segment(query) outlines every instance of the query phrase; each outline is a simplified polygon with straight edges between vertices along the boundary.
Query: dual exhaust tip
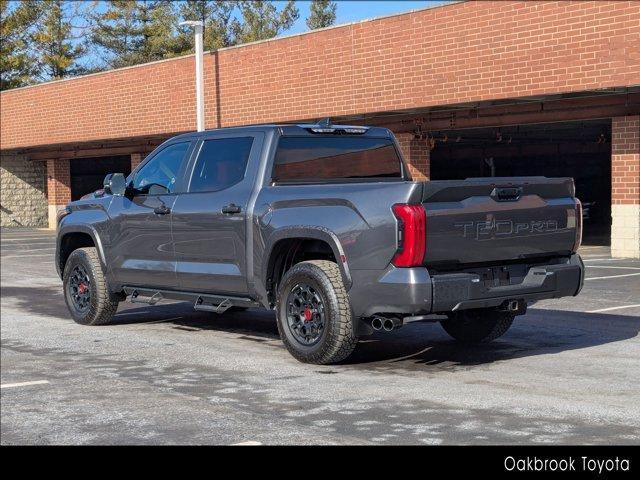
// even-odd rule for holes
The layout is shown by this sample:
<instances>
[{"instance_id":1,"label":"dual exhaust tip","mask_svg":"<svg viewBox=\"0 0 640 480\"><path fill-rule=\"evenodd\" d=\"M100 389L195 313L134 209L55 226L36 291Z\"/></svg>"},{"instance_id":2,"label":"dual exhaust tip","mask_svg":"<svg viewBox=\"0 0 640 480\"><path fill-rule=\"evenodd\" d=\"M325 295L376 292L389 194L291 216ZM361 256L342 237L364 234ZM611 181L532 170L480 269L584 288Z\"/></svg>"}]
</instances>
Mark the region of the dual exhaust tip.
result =
<instances>
[{"instance_id":1,"label":"dual exhaust tip","mask_svg":"<svg viewBox=\"0 0 640 480\"><path fill-rule=\"evenodd\" d=\"M382 330L388 332L400 327L402 324L399 319L395 319L387 318L376 316L371 321L371 327L376 331L380 331Z\"/></svg>"},{"instance_id":2,"label":"dual exhaust tip","mask_svg":"<svg viewBox=\"0 0 640 480\"><path fill-rule=\"evenodd\" d=\"M514 312L519 310L519 302L516 300L511 301L507 302L507 310L510 311Z\"/></svg>"},{"instance_id":3,"label":"dual exhaust tip","mask_svg":"<svg viewBox=\"0 0 640 480\"><path fill-rule=\"evenodd\" d=\"M401 327L405 321L399 318L391 318L379 316L374 316L371 320L370 324L374 331L381 331L390 332ZM511 312L517 315L525 314L526 310L526 303L518 300L508 300L503 303L500 310ZM405 317L409 321L416 321L416 319L420 319L420 317Z\"/></svg>"},{"instance_id":4,"label":"dual exhaust tip","mask_svg":"<svg viewBox=\"0 0 640 480\"><path fill-rule=\"evenodd\" d=\"M500 310L513 313L517 315L521 315L526 313L526 308L527 306L526 302L517 300L509 300L504 302L500 308Z\"/></svg>"}]
</instances>

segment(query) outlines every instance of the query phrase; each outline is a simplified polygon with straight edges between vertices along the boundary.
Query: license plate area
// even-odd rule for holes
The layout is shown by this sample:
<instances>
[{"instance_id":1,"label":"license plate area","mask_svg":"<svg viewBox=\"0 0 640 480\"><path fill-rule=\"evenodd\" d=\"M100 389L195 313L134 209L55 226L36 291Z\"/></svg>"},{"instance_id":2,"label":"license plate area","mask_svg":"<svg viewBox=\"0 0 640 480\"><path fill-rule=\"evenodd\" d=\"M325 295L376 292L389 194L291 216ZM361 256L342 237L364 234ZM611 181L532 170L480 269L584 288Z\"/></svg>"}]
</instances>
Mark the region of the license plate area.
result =
<instances>
[{"instance_id":1,"label":"license plate area","mask_svg":"<svg viewBox=\"0 0 640 480\"><path fill-rule=\"evenodd\" d=\"M469 270L466 272L477 274L480 278L480 282L487 288L491 288L521 284L528 270L526 265L505 265L503 266L497 266L477 268Z\"/></svg>"}]
</instances>

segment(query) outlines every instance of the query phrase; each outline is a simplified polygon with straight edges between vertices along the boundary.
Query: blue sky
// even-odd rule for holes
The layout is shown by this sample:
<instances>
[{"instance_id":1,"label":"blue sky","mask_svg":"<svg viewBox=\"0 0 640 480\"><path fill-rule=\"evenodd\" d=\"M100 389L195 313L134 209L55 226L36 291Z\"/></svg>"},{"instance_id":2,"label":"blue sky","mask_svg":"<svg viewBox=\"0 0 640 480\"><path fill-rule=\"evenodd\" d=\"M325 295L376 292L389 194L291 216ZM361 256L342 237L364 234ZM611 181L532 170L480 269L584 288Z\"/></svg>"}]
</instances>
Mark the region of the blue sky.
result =
<instances>
[{"instance_id":1,"label":"blue sky","mask_svg":"<svg viewBox=\"0 0 640 480\"><path fill-rule=\"evenodd\" d=\"M347 23L402 12L448 3L447 1L384 0L373 1L365 0L338 0L337 15L336 24ZM308 16L310 2L299 0L297 4L300 11L300 17L292 29L284 34L298 33L307 30L305 21Z\"/></svg>"}]
</instances>

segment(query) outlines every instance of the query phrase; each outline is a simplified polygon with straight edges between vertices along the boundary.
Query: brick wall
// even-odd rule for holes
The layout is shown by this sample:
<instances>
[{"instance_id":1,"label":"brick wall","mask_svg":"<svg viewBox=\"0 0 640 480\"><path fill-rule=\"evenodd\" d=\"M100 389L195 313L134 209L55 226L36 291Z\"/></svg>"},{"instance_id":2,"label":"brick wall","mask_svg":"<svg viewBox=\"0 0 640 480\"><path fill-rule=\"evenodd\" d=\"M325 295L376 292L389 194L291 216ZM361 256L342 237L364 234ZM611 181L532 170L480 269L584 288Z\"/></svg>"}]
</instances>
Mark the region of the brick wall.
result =
<instances>
[{"instance_id":1,"label":"brick wall","mask_svg":"<svg viewBox=\"0 0 640 480\"><path fill-rule=\"evenodd\" d=\"M145 154L135 153L131 155L131 171L133 171L142 161L146 156Z\"/></svg>"},{"instance_id":2,"label":"brick wall","mask_svg":"<svg viewBox=\"0 0 640 480\"><path fill-rule=\"evenodd\" d=\"M640 204L640 116L628 116L626 117L616 117L612 121L612 204Z\"/></svg>"},{"instance_id":3,"label":"brick wall","mask_svg":"<svg viewBox=\"0 0 640 480\"><path fill-rule=\"evenodd\" d=\"M428 180L430 177L430 151L426 139L416 139L413 134L405 133L398 133L396 136L404 157L408 164L409 170L414 180Z\"/></svg>"},{"instance_id":4,"label":"brick wall","mask_svg":"<svg viewBox=\"0 0 640 480\"><path fill-rule=\"evenodd\" d=\"M611 249L613 257L625 257L640 258L640 116L615 117L612 121L612 233Z\"/></svg>"},{"instance_id":5,"label":"brick wall","mask_svg":"<svg viewBox=\"0 0 640 480\"><path fill-rule=\"evenodd\" d=\"M70 163L68 159L54 159L46 161L48 192L48 200L50 205L66 205L71 199Z\"/></svg>"},{"instance_id":6,"label":"brick wall","mask_svg":"<svg viewBox=\"0 0 640 480\"><path fill-rule=\"evenodd\" d=\"M459 3L321 31L227 49L205 56L206 127L306 119L535 95L552 94L640 84L640 1L552 2L493 2ZM192 56L1 93L0 148L7 149L29 146L173 133L195 129L194 60Z\"/></svg>"},{"instance_id":7,"label":"brick wall","mask_svg":"<svg viewBox=\"0 0 640 480\"><path fill-rule=\"evenodd\" d=\"M56 228L57 212L71 201L71 186L70 163L69 159L51 159L46 161L48 200L48 224L49 228Z\"/></svg>"},{"instance_id":8,"label":"brick wall","mask_svg":"<svg viewBox=\"0 0 640 480\"><path fill-rule=\"evenodd\" d=\"M45 165L40 162L28 162L23 155L3 154L0 158L0 226L13 226L46 227L48 211L47 206Z\"/></svg>"}]
</instances>

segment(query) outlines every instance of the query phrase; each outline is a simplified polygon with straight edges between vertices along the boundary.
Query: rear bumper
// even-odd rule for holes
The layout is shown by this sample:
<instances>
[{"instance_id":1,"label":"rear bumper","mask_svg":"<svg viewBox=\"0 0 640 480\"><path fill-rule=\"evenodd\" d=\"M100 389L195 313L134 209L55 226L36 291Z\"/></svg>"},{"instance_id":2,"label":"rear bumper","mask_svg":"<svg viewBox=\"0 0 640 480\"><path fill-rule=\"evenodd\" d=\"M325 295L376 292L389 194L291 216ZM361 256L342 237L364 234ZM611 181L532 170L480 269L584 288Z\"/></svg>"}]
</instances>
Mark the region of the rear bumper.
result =
<instances>
[{"instance_id":1,"label":"rear bumper","mask_svg":"<svg viewBox=\"0 0 640 480\"><path fill-rule=\"evenodd\" d=\"M479 275L472 273L457 273L430 275L426 268L396 268L391 266L381 274L377 271L351 271L353 282L349 294L355 317L369 317L376 314L391 313L406 315L414 315L434 313L443 313L465 309L498 307L508 300L523 300L527 302L545 299L577 295L582 287L584 276L584 266L579 255L575 254L563 263L531 267L520 283L505 286L487 287L481 280Z\"/></svg>"},{"instance_id":2,"label":"rear bumper","mask_svg":"<svg viewBox=\"0 0 640 480\"><path fill-rule=\"evenodd\" d=\"M465 273L457 274L440 275L432 277L433 293L431 311L435 313L477 308L487 308L500 306L504 302L508 300L524 300L528 302L544 299L565 297L577 295L581 289L584 277L584 267L582 261L578 255L573 255L566 264L557 264L530 268L521 283L506 286L486 287L480 280L478 275Z\"/></svg>"}]
</instances>

